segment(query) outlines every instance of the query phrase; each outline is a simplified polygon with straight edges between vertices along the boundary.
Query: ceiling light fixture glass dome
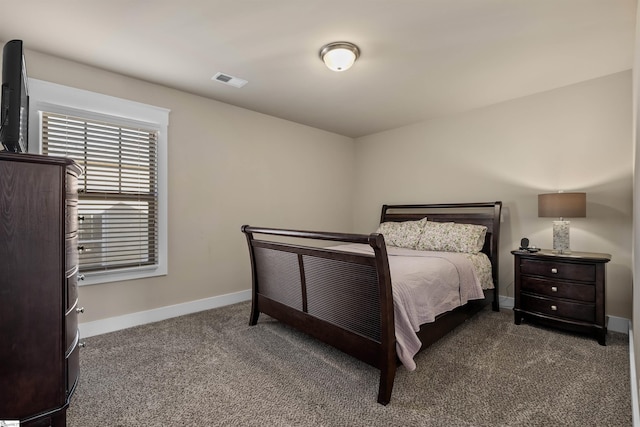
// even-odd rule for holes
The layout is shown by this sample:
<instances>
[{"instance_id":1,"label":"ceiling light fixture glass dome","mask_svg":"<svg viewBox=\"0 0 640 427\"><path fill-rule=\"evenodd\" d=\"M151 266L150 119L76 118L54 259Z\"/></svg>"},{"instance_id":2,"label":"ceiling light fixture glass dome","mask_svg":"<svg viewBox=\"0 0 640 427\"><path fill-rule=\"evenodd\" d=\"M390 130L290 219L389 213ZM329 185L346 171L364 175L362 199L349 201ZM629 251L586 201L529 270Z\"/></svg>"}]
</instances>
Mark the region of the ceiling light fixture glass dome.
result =
<instances>
[{"instance_id":1,"label":"ceiling light fixture glass dome","mask_svg":"<svg viewBox=\"0 0 640 427\"><path fill-rule=\"evenodd\" d=\"M355 44L347 42L334 42L323 46L320 50L320 57L328 68L334 71L339 72L349 69L354 63L360 54L359 48Z\"/></svg>"}]
</instances>

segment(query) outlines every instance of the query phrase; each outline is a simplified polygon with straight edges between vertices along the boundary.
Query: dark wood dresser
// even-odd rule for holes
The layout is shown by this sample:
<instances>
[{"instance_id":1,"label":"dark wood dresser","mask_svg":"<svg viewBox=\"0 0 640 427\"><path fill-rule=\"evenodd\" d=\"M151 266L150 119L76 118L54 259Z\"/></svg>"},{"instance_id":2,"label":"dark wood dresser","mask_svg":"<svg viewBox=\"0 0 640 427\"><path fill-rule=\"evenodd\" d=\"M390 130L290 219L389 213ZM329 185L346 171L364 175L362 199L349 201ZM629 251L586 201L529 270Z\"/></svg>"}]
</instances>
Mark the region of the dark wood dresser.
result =
<instances>
[{"instance_id":1,"label":"dark wood dresser","mask_svg":"<svg viewBox=\"0 0 640 427\"><path fill-rule=\"evenodd\" d=\"M0 153L0 344L0 421L19 420L22 427L66 426L66 411L78 380L79 358L78 313L82 311L78 306L78 219L77 215L78 181L82 169L69 159L27 154Z\"/></svg>"},{"instance_id":2,"label":"dark wood dresser","mask_svg":"<svg viewBox=\"0 0 640 427\"><path fill-rule=\"evenodd\" d=\"M520 324L523 317L546 325L583 333L589 333L595 336L601 345L606 345L605 290L605 267L612 257L608 254L585 252L573 252L569 254L557 254L547 249L539 252L511 251L515 258L515 296L514 315L516 324Z\"/></svg>"}]
</instances>

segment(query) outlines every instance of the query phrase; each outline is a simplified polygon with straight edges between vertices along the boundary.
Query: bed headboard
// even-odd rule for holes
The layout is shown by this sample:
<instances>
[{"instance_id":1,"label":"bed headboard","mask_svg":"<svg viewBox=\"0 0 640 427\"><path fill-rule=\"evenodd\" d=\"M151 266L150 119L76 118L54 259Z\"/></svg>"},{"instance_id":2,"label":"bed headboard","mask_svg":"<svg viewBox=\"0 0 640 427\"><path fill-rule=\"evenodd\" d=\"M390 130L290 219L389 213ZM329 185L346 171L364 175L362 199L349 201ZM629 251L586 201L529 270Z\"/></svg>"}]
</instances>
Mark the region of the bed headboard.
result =
<instances>
[{"instance_id":1,"label":"bed headboard","mask_svg":"<svg viewBox=\"0 0 640 427\"><path fill-rule=\"evenodd\" d=\"M419 220L426 217L431 221L465 223L487 226L485 242L482 252L486 253L490 259L493 268L492 271L494 284L498 289L499 264L498 260L499 250L500 221L502 202L497 200L496 202L476 203L425 204L393 205L383 205L381 215L380 222L395 222Z\"/></svg>"}]
</instances>

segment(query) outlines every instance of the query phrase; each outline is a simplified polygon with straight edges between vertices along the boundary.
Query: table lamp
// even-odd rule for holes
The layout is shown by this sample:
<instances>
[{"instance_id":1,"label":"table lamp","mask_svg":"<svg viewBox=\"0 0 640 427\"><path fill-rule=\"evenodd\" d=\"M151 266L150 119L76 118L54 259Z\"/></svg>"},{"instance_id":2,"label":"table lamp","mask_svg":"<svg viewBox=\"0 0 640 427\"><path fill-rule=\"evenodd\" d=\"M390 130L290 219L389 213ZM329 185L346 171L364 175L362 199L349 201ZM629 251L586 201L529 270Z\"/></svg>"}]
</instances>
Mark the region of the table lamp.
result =
<instances>
[{"instance_id":1,"label":"table lamp","mask_svg":"<svg viewBox=\"0 0 640 427\"><path fill-rule=\"evenodd\" d=\"M571 193L560 192L556 193L538 194L538 217L554 217L560 219L553 221L553 251L558 253L567 254L571 254L570 245L570 222L564 218L571 218L586 217L586 193L581 193L573 192Z\"/></svg>"}]
</instances>

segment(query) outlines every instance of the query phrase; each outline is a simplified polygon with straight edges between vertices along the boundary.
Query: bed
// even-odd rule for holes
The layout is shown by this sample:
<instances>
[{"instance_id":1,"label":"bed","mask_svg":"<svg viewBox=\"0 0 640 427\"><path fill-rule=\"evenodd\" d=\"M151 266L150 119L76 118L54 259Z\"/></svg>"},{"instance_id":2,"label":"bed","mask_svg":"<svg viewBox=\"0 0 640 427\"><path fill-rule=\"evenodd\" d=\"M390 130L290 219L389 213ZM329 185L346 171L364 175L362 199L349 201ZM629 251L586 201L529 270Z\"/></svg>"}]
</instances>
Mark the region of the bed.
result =
<instances>
[{"instance_id":1,"label":"bed","mask_svg":"<svg viewBox=\"0 0 640 427\"><path fill-rule=\"evenodd\" d=\"M402 355L406 332L399 329L405 321L402 308L398 301L401 286L398 277L398 263L418 263L423 259L437 259L450 257L448 242L439 240L435 248L426 231L430 227L439 231L441 227L484 228L477 246L478 252L489 264L490 285L472 292L471 298L463 298L463 290L458 290L461 305L431 314L434 320L414 325L411 333L415 338L409 359L416 353L432 344L489 304L495 312L499 310L498 251L502 202L483 203L383 205L378 232L367 234L336 233L242 226L249 248L252 276L252 302L249 324L257 325L260 312L314 337L381 370L377 401L385 406L390 401L397 367L401 363L412 369L406 355ZM418 242L415 247L401 247L408 236L408 245ZM420 226L419 241L412 231ZM387 240L397 245L399 235L400 247L388 246ZM477 283L480 275L474 268L474 277ZM392 234L394 229L405 233ZM453 270L462 272L456 264ZM444 264L453 264L447 258ZM447 251L440 251L442 244Z\"/></svg>"}]
</instances>

